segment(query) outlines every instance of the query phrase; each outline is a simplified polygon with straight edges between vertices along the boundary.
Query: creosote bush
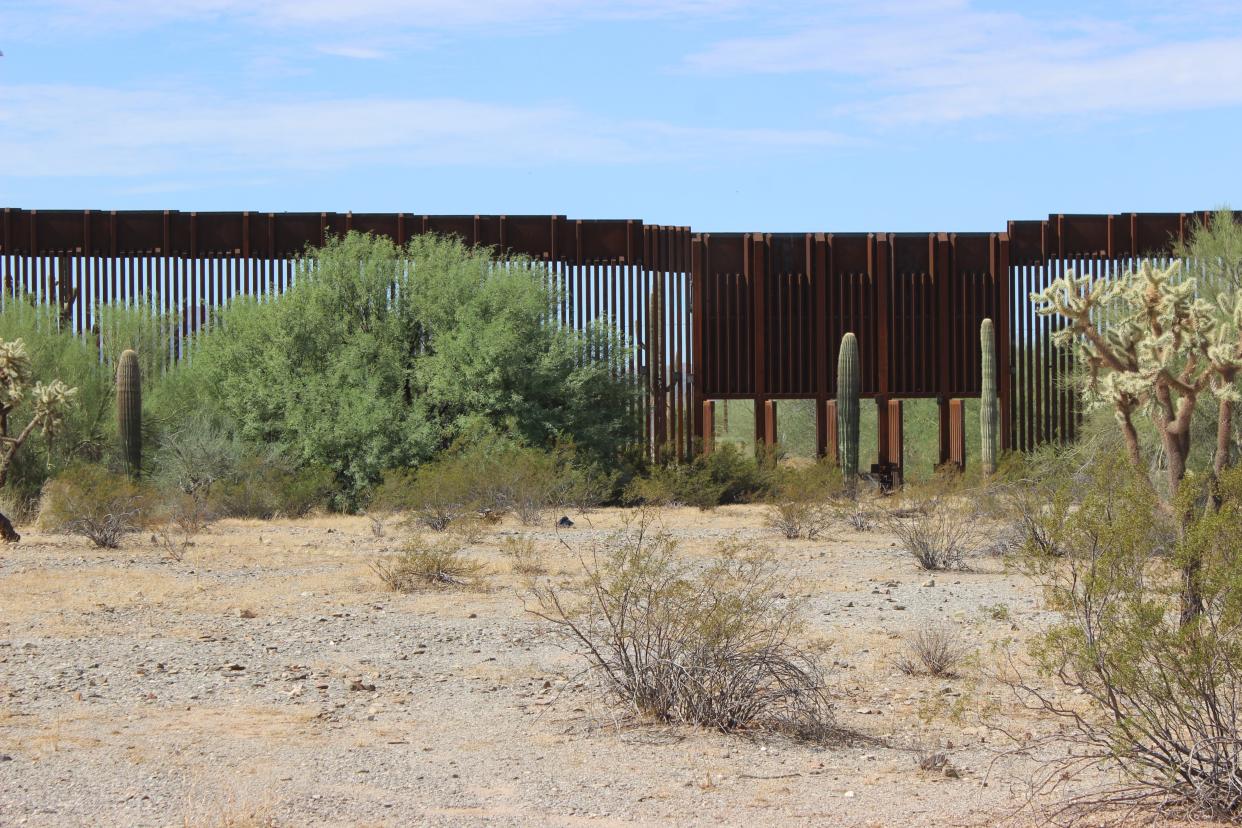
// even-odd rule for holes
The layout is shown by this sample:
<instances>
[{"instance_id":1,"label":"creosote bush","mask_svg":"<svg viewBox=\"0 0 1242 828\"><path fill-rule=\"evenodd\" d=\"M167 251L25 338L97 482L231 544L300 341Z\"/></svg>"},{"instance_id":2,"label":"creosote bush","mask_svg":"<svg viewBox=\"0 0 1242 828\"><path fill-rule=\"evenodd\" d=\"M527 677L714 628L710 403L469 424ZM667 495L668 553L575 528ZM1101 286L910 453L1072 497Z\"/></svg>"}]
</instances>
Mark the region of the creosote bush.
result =
<instances>
[{"instance_id":1,"label":"creosote bush","mask_svg":"<svg viewBox=\"0 0 1242 828\"><path fill-rule=\"evenodd\" d=\"M473 587L479 585L485 573L485 566L462 555L462 546L449 540L428 543L419 538L413 538L407 542L399 554L390 558L373 561L370 566L383 583L390 589L397 592L411 592L421 588L438 587Z\"/></svg>"},{"instance_id":2,"label":"creosote bush","mask_svg":"<svg viewBox=\"0 0 1242 828\"><path fill-rule=\"evenodd\" d=\"M780 596L794 593L787 585L782 566L768 553L742 554L738 549L721 549L721 558L700 568L677 559L675 540L653 531L646 517L641 519L582 560L586 577L578 587L564 589L551 585L536 586L537 615L553 624L601 677L608 692L635 713L658 721L700 725L724 731L777 731L802 738L825 739L836 733L825 675L816 657L796 643L801 630L798 602Z\"/></svg>"},{"instance_id":3,"label":"creosote bush","mask_svg":"<svg viewBox=\"0 0 1242 828\"><path fill-rule=\"evenodd\" d=\"M768 523L789 539L803 538L814 539L825 533L835 519L838 509L834 502L845 499L843 478L838 467L821 461L813 465L776 467L772 487L772 504L769 508Z\"/></svg>"},{"instance_id":4,"label":"creosote bush","mask_svg":"<svg viewBox=\"0 0 1242 828\"><path fill-rule=\"evenodd\" d=\"M915 503L896 512L889 512L885 519L886 528L898 537L901 547L913 558L920 568L931 571L967 568L967 559L978 553L984 542L984 537L975 522L975 516L960 508L948 498L932 497Z\"/></svg>"},{"instance_id":5,"label":"creosote bush","mask_svg":"<svg viewBox=\"0 0 1242 828\"><path fill-rule=\"evenodd\" d=\"M1048 794L1086 768L1120 772L1120 782L1064 802L1065 813L1073 817L1132 808L1150 809L1180 817L1205 817L1242 824L1242 729L1242 471L1227 468L1215 482L1189 473L1182 482L1175 515L1164 508L1148 480L1121 455L1104 455L1092 468L1088 487L1077 508L1054 526L1061 556L1031 554L1028 561L1061 618L1031 649L1043 681L1013 677L1014 690L1030 707L1055 716L1064 726L1045 741L1067 759L1051 763L1036 784ZM1185 560L1198 561L1196 590L1202 598L1201 612L1188 621L1180 615ZM1219 499L1218 509L1194 511L1179 538L1178 526L1187 510L1211 496ZM1077 694L1073 705L1047 687L1049 678Z\"/></svg>"},{"instance_id":6,"label":"creosote bush","mask_svg":"<svg viewBox=\"0 0 1242 828\"><path fill-rule=\"evenodd\" d=\"M154 504L151 492L125 475L111 473L102 467L91 465L79 465L68 468L45 486L38 523L50 531L84 536L100 548L117 548L126 535L142 529L148 522Z\"/></svg>"}]
</instances>

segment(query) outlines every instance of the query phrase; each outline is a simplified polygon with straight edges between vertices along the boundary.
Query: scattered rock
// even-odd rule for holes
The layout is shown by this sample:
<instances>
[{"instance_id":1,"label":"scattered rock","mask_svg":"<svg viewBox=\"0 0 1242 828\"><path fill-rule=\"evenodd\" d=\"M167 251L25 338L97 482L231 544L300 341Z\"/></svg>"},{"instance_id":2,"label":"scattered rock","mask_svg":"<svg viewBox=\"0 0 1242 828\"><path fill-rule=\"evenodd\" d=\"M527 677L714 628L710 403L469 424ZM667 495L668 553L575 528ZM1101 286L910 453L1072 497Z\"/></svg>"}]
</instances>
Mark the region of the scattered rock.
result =
<instances>
[{"instance_id":1,"label":"scattered rock","mask_svg":"<svg viewBox=\"0 0 1242 828\"><path fill-rule=\"evenodd\" d=\"M352 679L349 685L349 691L374 691L376 688L374 684L365 683L362 679Z\"/></svg>"}]
</instances>

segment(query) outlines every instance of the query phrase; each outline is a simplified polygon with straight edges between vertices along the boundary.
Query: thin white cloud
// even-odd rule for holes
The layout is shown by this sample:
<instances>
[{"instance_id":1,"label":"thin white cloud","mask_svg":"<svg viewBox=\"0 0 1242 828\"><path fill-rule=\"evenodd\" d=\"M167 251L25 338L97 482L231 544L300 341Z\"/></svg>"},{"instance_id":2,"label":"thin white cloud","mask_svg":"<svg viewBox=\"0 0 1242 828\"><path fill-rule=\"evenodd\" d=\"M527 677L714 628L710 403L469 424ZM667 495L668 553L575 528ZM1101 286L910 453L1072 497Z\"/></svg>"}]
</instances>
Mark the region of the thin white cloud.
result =
<instances>
[{"instance_id":1,"label":"thin white cloud","mask_svg":"<svg viewBox=\"0 0 1242 828\"><path fill-rule=\"evenodd\" d=\"M547 26L582 20L644 19L728 13L751 4L755 0L464 0L258 0L44 0L6 0L7 8L0 11L0 21L17 30L46 25L93 30L101 28L142 28L185 21L240 21L280 29L294 28L321 29L340 26L382 32L394 29L428 30L497 25Z\"/></svg>"},{"instance_id":2,"label":"thin white cloud","mask_svg":"<svg viewBox=\"0 0 1242 828\"><path fill-rule=\"evenodd\" d=\"M387 57L388 53L382 50L371 47L342 44L324 44L317 47L317 51L325 55L361 60L380 60Z\"/></svg>"},{"instance_id":3,"label":"thin white cloud","mask_svg":"<svg viewBox=\"0 0 1242 828\"><path fill-rule=\"evenodd\" d=\"M819 75L849 90L833 107L838 114L859 115L881 122L946 122L999 116L1037 118L1091 114L1157 113L1242 104L1242 36L1236 27L1200 27L1198 36L1183 33L1179 40L1166 40L1143 29L1142 20L1036 17L1028 14L975 11L966 1L926 7L914 3L899 11L865 6L853 11L840 11L828 25L821 21L783 34L723 40L685 58L687 70L709 77L745 75Z\"/></svg>"},{"instance_id":4,"label":"thin white cloud","mask_svg":"<svg viewBox=\"0 0 1242 828\"><path fill-rule=\"evenodd\" d=\"M121 91L103 88L62 86L0 87L0 152L10 176L148 176L182 172L296 170L382 166L400 167L452 165L527 167L565 164L614 165L742 157L755 152L797 152L844 143L836 133L813 130L739 130L692 127L658 122L609 121L569 107L508 105L452 99L367 98L294 101L270 100L231 101L164 91Z\"/></svg>"}]
</instances>

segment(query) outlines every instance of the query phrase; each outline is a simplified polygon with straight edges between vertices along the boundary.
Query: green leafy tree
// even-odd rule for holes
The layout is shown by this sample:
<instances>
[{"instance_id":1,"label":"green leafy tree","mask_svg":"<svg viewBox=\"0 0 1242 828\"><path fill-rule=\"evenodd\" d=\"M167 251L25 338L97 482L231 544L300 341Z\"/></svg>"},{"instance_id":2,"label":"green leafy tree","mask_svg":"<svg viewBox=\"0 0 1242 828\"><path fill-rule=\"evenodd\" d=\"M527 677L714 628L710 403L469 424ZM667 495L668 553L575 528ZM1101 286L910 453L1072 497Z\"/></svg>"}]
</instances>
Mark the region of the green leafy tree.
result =
<instances>
[{"instance_id":1,"label":"green leafy tree","mask_svg":"<svg viewBox=\"0 0 1242 828\"><path fill-rule=\"evenodd\" d=\"M276 299L238 301L220 312L217 323L197 343L183 377L173 380L181 416L190 408L214 407L245 441L279 446L300 463L326 465L336 473L350 504L387 469L418 464L459 439L487 433L502 433L533 446L551 446L558 437L572 438L580 453L609 457L632 438L631 386L621 375L623 343L601 326L580 334L553 322L558 300L545 268L522 258L499 258L451 238L421 236L401 248L385 238L351 233L307 254L299 264L292 289Z\"/></svg>"}]
</instances>

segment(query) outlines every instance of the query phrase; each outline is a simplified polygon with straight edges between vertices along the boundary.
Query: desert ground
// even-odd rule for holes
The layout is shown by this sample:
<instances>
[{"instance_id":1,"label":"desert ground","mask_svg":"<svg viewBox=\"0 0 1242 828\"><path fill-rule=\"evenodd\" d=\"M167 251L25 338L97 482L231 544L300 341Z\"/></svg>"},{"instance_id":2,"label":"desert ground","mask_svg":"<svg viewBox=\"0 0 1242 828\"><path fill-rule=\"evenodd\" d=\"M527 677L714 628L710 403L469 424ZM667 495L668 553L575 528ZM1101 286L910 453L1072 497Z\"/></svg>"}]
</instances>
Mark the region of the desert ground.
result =
<instances>
[{"instance_id":1,"label":"desert ground","mask_svg":"<svg viewBox=\"0 0 1242 828\"><path fill-rule=\"evenodd\" d=\"M119 550L96 549L82 538L45 534L25 525L20 543L0 548L0 824L49 826L734 825L884 826L1030 824L1043 818L1022 803L1041 760L1021 753L983 718L1019 734L1044 732L1053 725L1025 711L993 671L1050 620L1036 584L995 557L971 560L971 571L931 573L920 570L884 531L835 531L825 540L788 540L766 525L764 506L730 506L711 512L666 508L655 519L679 541L680 554L707 559L725 539L772 548L787 564L806 599L809 644L823 649L842 725L859 735L851 744L810 744L772 735L731 735L641 721L610 703L585 665L530 609L530 577L516 574L500 549L505 536L526 535L544 552L553 582L569 582L582 571L576 555L620 528L628 512L612 508L574 516L574 528L524 527L509 517L470 546L469 555L489 567L483 588L385 591L368 562L397 548L404 532L392 527L376 538L366 517L325 516L293 521L222 521L210 527L180 561L173 561L145 535L131 536ZM970 643L971 656L956 679L904 675L894 664L912 631L949 624ZM947 762L923 762L919 761L938 751Z\"/></svg>"}]
</instances>

